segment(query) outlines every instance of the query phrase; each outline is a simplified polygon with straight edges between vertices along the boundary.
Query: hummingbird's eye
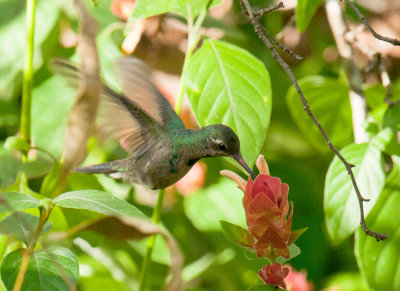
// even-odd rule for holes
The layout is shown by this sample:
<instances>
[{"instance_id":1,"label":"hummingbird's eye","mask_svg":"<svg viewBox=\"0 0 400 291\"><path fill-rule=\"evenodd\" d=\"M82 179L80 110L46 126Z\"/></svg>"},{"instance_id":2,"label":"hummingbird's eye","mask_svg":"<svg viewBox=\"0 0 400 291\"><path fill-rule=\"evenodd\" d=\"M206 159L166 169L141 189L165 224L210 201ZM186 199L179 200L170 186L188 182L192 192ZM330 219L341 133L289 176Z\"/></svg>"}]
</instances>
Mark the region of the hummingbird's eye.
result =
<instances>
[{"instance_id":1,"label":"hummingbird's eye","mask_svg":"<svg viewBox=\"0 0 400 291\"><path fill-rule=\"evenodd\" d=\"M220 143L218 145L219 149L223 151L227 149L225 145L226 144Z\"/></svg>"}]
</instances>

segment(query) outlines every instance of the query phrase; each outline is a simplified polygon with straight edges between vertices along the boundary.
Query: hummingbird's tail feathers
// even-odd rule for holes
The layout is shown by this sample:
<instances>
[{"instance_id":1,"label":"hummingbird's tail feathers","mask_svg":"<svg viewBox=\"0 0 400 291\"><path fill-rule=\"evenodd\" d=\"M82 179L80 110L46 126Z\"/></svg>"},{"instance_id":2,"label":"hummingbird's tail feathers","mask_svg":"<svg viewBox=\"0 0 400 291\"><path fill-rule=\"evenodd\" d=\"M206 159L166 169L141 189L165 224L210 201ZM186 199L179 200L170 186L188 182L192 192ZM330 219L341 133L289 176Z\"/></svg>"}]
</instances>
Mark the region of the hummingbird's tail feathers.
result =
<instances>
[{"instance_id":1,"label":"hummingbird's tail feathers","mask_svg":"<svg viewBox=\"0 0 400 291\"><path fill-rule=\"evenodd\" d=\"M85 173L91 173L89 174L96 173L103 173L108 174L116 172L115 167L116 166L112 166L111 163L104 163L102 164L92 165L80 167L75 168L74 172Z\"/></svg>"}]
</instances>

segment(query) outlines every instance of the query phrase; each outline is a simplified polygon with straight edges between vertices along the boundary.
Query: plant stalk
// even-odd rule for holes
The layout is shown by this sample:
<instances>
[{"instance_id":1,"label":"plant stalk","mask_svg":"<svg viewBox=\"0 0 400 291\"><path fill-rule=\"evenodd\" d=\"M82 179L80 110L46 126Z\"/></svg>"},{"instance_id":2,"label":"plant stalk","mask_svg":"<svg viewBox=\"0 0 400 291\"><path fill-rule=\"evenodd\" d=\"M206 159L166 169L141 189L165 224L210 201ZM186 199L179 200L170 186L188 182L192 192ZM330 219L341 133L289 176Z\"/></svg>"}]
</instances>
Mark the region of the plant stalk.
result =
<instances>
[{"instance_id":1,"label":"plant stalk","mask_svg":"<svg viewBox=\"0 0 400 291\"><path fill-rule=\"evenodd\" d=\"M147 246L146 252L143 261L140 274L139 283L139 287L138 291L143 291L146 289L147 285L147 281L148 275L150 268L152 253L154 248L156 237L156 235L152 235L149 240ZM153 211L152 219L154 223L158 224L160 222L162 210L163 202L165 194L165 189L160 189L158 195L157 201L155 207Z\"/></svg>"},{"instance_id":2,"label":"plant stalk","mask_svg":"<svg viewBox=\"0 0 400 291\"><path fill-rule=\"evenodd\" d=\"M35 18L36 0L27 0L26 9L26 45L24 61L23 79L22 98L22 104L20 124L20 133L22 138L30 144L30 135L31 105L31 101L33 82L33 65L34 43L34 32Z\"/></svg>"}]
</instances>

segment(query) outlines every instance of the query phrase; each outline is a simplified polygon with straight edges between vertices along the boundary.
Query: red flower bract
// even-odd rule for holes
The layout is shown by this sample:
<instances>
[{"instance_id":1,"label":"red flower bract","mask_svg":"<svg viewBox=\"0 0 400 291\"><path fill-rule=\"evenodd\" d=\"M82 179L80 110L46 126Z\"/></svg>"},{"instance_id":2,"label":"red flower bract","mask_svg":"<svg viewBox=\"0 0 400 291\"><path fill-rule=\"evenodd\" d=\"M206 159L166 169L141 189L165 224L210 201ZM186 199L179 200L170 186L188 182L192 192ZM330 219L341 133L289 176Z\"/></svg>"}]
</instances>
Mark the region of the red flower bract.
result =
<instances>
[{"instance_id":1,"label":"red flower bract","mask_svg":"<svg viewBox=\"0 0 400 291\"><path fill-rule=\"evenodd\" d=\"M293 207L291 202L291 210L288 220L287 217L289 209L288 196L288 185L280 182L282 181L278 178L263 174L259 174L254 182L249 178L247 183L243 200L243 204L245 211L247 224L250 232L257 240L255 247L258 256L274 258L279 256L290 257L288 246L290 245L291 225L292 221ZM271 254L272 249L275 251Z\"/></svg>"},{"instance_id":2,"label":"red flower bract","mask_svg":"<svg viewBox=\"0 0 400 291\"><path fill-rule=\"evenodd\" d=\"M284 281L285 277L288 276L289 272L289 268L285 267L281 268L283 267L278 263L273 263L275 264L264 266L258 273L259 277L263 280L265 284L269 284L281 287L281 288L286 289L286 285Z\"/></svg>"}]
</instances>

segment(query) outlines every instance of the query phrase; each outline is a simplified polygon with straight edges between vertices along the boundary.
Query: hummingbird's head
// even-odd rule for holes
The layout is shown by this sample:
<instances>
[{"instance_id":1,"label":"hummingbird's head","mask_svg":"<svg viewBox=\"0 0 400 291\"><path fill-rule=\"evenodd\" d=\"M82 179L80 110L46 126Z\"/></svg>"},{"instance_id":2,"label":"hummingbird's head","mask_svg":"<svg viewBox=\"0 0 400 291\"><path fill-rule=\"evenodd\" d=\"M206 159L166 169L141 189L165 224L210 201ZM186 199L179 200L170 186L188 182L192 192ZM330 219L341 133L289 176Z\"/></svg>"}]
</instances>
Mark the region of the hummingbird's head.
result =
<instances>
[{"instance_id":1,"label":"hummingbird's head","mask_svg":"<svg viewBox=\"0 0 400 291\"><path fill-rule=\"evenodd\" d=\"M228 156L233 158L250 174L253 179L255 179L255 175L248 166L243 159L240 152L240 144L239 139L232 129L227 126L220 124L216 124L207 127L208 134L207 138L207 142L208 152L209 156Z\"/></svg>"}]
</instances>

